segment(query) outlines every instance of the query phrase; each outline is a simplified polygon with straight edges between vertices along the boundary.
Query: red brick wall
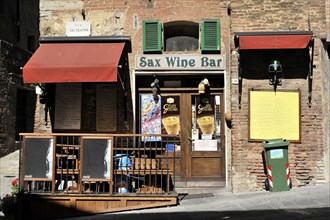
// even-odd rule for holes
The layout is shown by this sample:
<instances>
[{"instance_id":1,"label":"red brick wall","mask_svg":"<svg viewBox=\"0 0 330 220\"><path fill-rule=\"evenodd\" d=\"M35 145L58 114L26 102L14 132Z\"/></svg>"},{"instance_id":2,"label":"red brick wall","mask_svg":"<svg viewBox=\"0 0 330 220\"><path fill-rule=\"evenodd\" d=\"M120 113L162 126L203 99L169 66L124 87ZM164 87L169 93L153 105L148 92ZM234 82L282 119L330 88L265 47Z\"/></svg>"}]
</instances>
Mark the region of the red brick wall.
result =
<instances>
[{"instance_id":1,"label":"red brick wall","mask_svg":"<svg viewBox=\"0 0 330 220\"><path fill-rule=\"evenodd\" d=\"M36 107L35 115L34 128L34 132L37 133L51 133L51 124L49 112L48 110L46 113L45 108L45 104L41 104L40 101L40 95L37 96ZM47 117L46 115L47 113Z\"/></svg>"},{"instance_id":2,"label":"red brick wall","mask_svg":"<svg viewBox=\"0 0 330 220\"><path fill-rule=\"evenodd\" d=\"M323 160L324 154L323 138L324 132L322 128L323 115L322 108L322 80L320 66L320 37L325 37L325 1L294 1L285 1L257 0L249 1L233 0L231 3L232 12L231 21L232 33L237 32L274 31L306 31L311 30L315 35L315 45L314 64L315 64L313 81L312 106L308 108L308 83L307 79L285 79L282 86L277 89L292 89L301 91L301 132L302 136L301 143L291 143L289 146L289 160L291 171L291 176L293 183L293 187L324 181L324 164ZM238 86L232 86L232 115L233 119L232 138L232 159L233 185L234 191L239 191L252 189L261 190L264 185L263 183L266 177L262 168L262 160L261 155L263 148L261 142L248 142L248 89L256 86L261 89L272 89L267 80L253 80L243 79L242 109L238 109ZM238 58L237 53L232 53L231 60L232 58L231 76L238 79ZM232 42L231 49L236 52Z\"/></svg>"}]
</instances>

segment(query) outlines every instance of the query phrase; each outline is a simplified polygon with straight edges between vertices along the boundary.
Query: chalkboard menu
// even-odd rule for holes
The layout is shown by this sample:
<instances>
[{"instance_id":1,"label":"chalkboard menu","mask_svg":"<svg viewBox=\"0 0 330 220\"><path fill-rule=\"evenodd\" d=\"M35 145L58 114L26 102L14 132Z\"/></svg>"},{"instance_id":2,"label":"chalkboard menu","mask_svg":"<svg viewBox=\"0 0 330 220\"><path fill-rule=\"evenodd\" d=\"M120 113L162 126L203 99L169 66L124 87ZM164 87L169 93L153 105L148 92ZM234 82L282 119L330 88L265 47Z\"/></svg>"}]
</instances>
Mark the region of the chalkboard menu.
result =
<instances>
[{"instance_id":1,"label":"chalkboard menu","mask_svg":"<svg viewBox=\"0 0 330 220\"><path fill-rule=\"evenodd\" d=\"M110 179L111 177L112 165L111 161L112 155L112 139L83 139L83 149L82 178L83 180L94 179Z\"/></svg>"},{"instance_id":2,"label":"chalkboard menu","mask_svg":"<svg viewBox=\"0 0 330 220\"><path fill-rule=\"evenodd\" d=\"M24 148L24 178L40 178L52 179L53 150L53 138L26 138Z\"/></svg>"}]
</instances>

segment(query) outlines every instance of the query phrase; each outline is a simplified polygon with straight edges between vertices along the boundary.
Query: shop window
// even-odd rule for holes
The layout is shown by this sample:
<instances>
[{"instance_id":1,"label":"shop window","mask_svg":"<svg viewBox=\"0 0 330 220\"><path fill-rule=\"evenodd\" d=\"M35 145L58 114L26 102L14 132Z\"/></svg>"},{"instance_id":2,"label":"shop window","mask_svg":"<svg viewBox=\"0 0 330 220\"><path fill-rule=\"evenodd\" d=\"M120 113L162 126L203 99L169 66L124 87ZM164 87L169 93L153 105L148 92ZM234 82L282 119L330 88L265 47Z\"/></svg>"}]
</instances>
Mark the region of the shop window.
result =
<instances>
[{"instance_id":1,"label":"shop window","mask_svg":"<svg viewBox=\"0 0 330 220\"><path fill-rule=\"evenodd\" d=\"M165 51L193 51L198 50L199 27L199 24L194 22L184 21L176 21L174 22L169 22L164 24L164 44Z\"/></svg>"}]
</instances>

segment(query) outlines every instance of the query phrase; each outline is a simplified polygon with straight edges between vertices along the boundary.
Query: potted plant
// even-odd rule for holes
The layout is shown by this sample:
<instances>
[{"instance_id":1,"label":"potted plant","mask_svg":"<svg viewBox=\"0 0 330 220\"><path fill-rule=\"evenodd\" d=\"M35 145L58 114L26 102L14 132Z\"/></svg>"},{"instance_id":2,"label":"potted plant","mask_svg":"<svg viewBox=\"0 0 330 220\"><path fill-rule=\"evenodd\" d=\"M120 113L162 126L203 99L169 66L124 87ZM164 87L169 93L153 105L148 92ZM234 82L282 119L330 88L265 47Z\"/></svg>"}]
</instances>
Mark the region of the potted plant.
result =
<instances>
[{"instance_id":1,"label":"potted plant","mask_svg":"<svg viewBox=\"0 0 330 220\"><path fill-rule=\"evenodd\" d=\"M13 181L12 180L11 194L7 194L3 197L0 200L0 209L4 214L6 216L14 215L17 211L17 198L19 191L19 189L18 178Z\"/></svg>"}]
</instances>

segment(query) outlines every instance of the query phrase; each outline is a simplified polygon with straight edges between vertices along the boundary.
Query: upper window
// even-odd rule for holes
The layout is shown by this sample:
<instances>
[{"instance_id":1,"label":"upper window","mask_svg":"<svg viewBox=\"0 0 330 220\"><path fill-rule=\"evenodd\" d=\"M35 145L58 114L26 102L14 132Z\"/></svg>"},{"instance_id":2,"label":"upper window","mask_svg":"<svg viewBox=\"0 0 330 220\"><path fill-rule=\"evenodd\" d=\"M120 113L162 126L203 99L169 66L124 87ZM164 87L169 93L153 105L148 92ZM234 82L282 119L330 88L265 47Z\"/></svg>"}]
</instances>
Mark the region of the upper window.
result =
<instances>
[{"instance_id":1,"label":"upper window","mask_svg":"<svg viewBox=\"0 0 330 220\"><path fill-rule=\"evenodd\" d=\"M176 21L165 23L163 27L159 20L149 20L143 21L143 49L144 53L162 53L162 51L195 51L199 49L204 53L220 53L220 21L215 19L210 20L204 20L199 24L194 22L186 21ZM164 43L162 42L164 37Z\"/></svg>"},{"instance_id":2,"label":"upper window","mask_svg":"<svg viewBox=\"0 0 330 220\"><path fill-rule=\"evenodd\" d=\"M194 22L182 21L176 21L174 22L169 22L164 24L164 50L167 51L193 51L198 50L199 36L199 24Z\"/></svg>"}]
</instances>

